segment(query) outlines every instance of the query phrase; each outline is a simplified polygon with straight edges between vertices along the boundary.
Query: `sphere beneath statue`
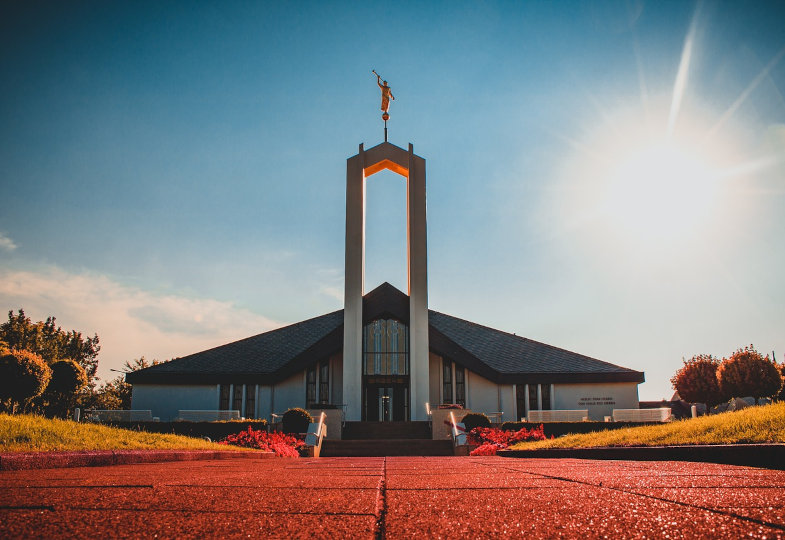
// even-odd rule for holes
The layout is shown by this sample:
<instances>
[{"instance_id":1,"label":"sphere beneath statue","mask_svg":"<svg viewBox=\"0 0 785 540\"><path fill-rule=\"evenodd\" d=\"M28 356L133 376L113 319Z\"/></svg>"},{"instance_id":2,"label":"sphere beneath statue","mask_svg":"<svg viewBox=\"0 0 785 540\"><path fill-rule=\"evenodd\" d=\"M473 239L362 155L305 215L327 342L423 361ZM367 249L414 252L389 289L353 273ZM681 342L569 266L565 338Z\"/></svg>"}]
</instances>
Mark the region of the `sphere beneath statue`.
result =
<instances>
[{"instance_id":1,"label":"sphere beneath statue","mask_svg":"<svg viewBox=\"0 0 785 540\"><path fill-rule=\"evenodd\" d=\"M385 122L389 120L389 114L385 112L385 113L382 114L382 118Z\"/></svg>"}]
</instances>

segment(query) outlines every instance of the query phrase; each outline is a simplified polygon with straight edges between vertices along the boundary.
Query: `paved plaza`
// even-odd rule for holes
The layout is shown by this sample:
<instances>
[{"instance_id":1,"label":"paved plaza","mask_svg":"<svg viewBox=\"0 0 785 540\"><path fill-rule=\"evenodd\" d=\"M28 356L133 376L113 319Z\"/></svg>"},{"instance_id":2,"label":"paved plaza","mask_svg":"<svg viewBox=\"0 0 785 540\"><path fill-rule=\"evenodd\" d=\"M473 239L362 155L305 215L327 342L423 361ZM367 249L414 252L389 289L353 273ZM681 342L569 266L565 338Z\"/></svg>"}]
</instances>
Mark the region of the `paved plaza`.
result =
<instances>
[{"instance_id":1,"label":"paved plaza","mask_svg":"<svg viewBox=\"0 0 785 540\"><path fill-rule=\"evenodd\" d=\"M518 459L495 457L389 457L385 458L233 459L13 471L0 471L0 538L135 537L182 538L226 537L301 538L521 537L696 538L785 537L785 472L708 463L608 461L565 459Z\"/></svg>"}]
</instances>

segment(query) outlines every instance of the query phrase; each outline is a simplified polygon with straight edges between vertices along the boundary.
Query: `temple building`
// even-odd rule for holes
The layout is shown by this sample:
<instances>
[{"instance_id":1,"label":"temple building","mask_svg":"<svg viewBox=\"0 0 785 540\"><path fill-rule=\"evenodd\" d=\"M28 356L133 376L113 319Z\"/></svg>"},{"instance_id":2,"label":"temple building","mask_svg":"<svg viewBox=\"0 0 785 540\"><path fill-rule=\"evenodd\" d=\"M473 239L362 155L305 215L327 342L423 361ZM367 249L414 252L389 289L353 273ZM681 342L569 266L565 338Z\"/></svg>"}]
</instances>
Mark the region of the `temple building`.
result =
<instances>
[{"instance_id":1,"label":"temple building","mask_svg":"<svg viewBox=\"0 0 785 540\"><path fill-rule=\"evenodd\" d=\"M425 160L414 153L411 143L407 150L385 142L367 150L360 145L358 153L347 160L345 276L343 309L128 374L126 380L133 385L132 409L147 409L162 420L173 420L181 410L236 410L245 418L265 418L293 407L313 409L342 409L345 421L396 421L427 420L428 409L455 403L472 410L498 416L501 421L520 420L534 410L588 409L591 420L601 420L615 408L639 408L637 385L645 380L643 373L428 309L427 240ZM385 168L404 177L407 183L408 290L404 293L386 282L366 293L364 279L365 257L365 179Z\"/></svg>"}]
</instances>

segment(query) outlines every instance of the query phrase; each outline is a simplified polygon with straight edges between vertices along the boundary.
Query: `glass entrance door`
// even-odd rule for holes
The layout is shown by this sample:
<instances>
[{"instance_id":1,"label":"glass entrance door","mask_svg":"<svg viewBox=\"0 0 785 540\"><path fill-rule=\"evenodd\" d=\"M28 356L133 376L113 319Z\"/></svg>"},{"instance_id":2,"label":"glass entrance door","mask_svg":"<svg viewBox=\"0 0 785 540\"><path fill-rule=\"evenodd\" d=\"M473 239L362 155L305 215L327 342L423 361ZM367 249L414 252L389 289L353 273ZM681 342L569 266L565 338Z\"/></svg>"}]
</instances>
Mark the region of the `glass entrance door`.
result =
<instances>
[{"instance_id":1,"label":"glass entrance door","mask_svg":"<svg viewBox=\"0 0 785 540\"><path fill-rule=\"evenodd\" d=\"M366 384L364 391L364 420L369 421L404 421L408 420L408 385L402 384L380 383L382 384Z\"/></svg>"}]
</instances>

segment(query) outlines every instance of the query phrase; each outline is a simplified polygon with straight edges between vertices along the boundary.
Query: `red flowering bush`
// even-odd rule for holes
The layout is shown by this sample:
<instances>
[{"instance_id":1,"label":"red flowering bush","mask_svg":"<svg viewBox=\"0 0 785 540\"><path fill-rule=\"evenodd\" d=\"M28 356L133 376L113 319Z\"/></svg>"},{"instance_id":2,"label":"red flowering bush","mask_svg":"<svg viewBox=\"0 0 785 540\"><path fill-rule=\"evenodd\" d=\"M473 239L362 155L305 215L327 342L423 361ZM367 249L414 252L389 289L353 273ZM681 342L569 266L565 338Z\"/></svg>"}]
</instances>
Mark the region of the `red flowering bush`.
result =
<instances>
[{"instance_id":1,"label":"red flowering bush","mask_svg":"<svg viewBox=\"0 0 785 540\"><path fill-rule=\"evenodd\" d=\"M218 443L275 452L277 457L299 457L299 453L298 449L304 446L304 442L291 435L278 432L268 433L264 431L254 431L250 425L248 429L239 433L230 435Z\"/></svg>"},{"instance_id":2,"label":"red flowering bush","mask_svg":"<svg viewBox=\"0 0 785 540\"><path fill-rule=\"evenodd\" d=\"M517 431L505 431L495 428L474 428L467 435L468 443L474 445L479 446L470 453L471 456L477 456L496 455L497 451L508 448L512 444L524 441L546 440L542 423L539 427L530 429L522 428Z\"/></svg>"}]
</instances>

